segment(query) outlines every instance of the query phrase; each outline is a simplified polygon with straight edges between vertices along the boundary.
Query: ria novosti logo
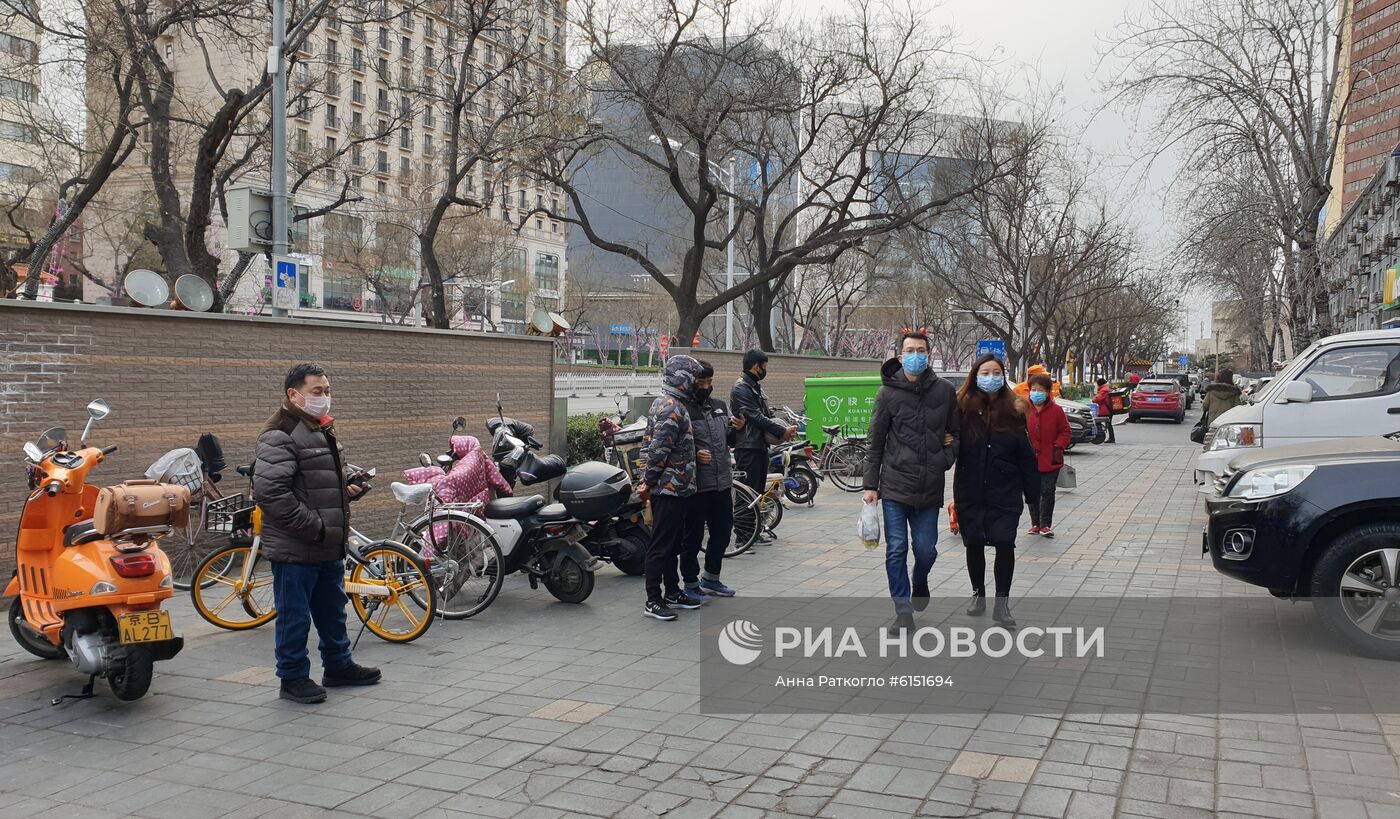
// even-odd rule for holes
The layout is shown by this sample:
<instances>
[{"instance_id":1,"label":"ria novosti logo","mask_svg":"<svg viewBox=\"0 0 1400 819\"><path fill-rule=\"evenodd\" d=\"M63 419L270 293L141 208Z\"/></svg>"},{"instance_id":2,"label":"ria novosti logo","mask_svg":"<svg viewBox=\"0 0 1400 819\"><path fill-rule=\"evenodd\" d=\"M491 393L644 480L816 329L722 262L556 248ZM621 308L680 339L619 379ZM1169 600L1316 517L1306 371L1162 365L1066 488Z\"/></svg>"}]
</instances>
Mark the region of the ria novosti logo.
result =
<instances>
[{"instance_id":1,"label":"ria novosti logo","mask_svg":"<svg viewBox=\"0 0 1400 819\"><path fill-rule=\"evenodd\" d=\"M763 643L761 630L752 622L742 619L731 621L722 629L717 639L718 649L724 659L733 665L747 665L755 661L760 656Z\"/></svg>"},{"instance_id":2,"label":"ria novosti logo","mask_svg":"<svg viewBox=\"0 0 1400 819\"><path fill-rule=\"evenodd\" d=\"M1000 658L1013 654L1030 659L1042 657L1104 657L1106 633L1105 627L1024 627L1013 633L999 625L981 630L963 626L947 628L927 627L892 633L883 628L876 629L872 646L856 627L778 627L773 628L773 654L778 658L789 656L831 659L881 657L965 658L977 656ZM719 654L730 664L743 666L751 664L761 656L765 641L762 629L744 618L727 623L716 638Z\"/></svg>"}]
</instances>

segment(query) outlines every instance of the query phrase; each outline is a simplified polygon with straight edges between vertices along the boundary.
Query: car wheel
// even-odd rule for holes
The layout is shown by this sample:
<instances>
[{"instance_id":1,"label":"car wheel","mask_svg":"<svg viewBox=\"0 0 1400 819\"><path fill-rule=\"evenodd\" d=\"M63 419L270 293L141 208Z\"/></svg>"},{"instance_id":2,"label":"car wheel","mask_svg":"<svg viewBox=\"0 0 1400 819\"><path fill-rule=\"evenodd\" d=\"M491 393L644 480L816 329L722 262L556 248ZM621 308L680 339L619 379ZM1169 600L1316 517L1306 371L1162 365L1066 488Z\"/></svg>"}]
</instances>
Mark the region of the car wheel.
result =
<instances>
[{"instance_id":1,"label":"car wheel","mask_svg":"<svg viewBox=\"0 0 1400 819\"><path fill-rule=\"evenodd\" d=\"M1179 412L1173 421L1177 424L1180 424L1184 422L1185 416L1185 412Z\"/></svg>"},{"instance_id":2,"label":"car wheel","mask_svg":"<svg viewBox=\"0 0 1400 819\"><path fill-rule=\"evenodd\" d=\"M1344 533L1325 548L1318 560L1311 578L1311 597L1325 627L1361 654L1388 660L1400 660L1400 523L1377 523L1356 528Z\"/></svg>"}]
</instances>

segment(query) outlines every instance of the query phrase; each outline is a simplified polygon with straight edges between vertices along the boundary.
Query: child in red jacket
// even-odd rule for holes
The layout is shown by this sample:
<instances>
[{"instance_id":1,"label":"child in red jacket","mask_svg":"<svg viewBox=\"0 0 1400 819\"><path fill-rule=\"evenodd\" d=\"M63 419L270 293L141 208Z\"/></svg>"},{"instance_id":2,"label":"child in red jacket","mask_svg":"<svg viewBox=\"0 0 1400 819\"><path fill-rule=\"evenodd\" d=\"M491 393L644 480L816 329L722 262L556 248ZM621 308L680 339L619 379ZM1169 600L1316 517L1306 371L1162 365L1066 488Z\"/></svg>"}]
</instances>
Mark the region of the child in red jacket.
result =
<instances>
[{"instance_id":1,"label":"child in red jacket","mask_svg":"<svg viewBox=\"0 0 1400 819\"><path fill-rule=\"evenodd\" d=\"M1041 490L1038 501L1029 504L1032 525L1028 534L1054 538L1052 523L1058 474L1064 463L1064 453L1071 439L1071 432L1066 415L1051 396L1053 382L1048 375L1036 374L1029 377L1029 396L1032 408L1027 414L1027 432L1036 456L1038 468L1041 474Z\"/></svg>"},{"instance_id":2,"label":"child in red jacket","mask_svg":"<svg viewBox=\"0 0 1400 819\"><path fill-rule=\"evenodd\" d=\"M1107 438L1108 443L1116 443L1115 429L1113 423L1113 401L1112 390L1106 379L1100 377L1096 382L1098 388L1093 400L1098 407L1098 416L1106 426Z\"/></svg>"}]
</instances>

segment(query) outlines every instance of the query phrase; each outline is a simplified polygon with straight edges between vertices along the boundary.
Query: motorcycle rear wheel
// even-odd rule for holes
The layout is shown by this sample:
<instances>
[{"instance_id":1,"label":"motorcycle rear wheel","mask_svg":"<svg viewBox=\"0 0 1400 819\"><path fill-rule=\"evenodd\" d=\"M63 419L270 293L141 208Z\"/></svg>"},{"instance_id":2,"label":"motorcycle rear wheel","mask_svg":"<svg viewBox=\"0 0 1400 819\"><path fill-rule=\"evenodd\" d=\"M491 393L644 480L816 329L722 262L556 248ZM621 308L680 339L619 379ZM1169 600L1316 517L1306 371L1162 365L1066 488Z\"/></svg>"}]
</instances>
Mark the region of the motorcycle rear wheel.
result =
<instances>
[{"instance_id":1,"label":"motorcycle rear wheel","mask_svg":"<svg viewBox=\"0 0 1400 819\"><path fill-rule=\"evenodd\" d=\"M61 660L67 658L67 652L60 646L56 646L46 640L40 641L23 630L21 623L24 619L21 598L17 596L13 600L9 610L9 623L12 634L21 647L30 653L43 659L52 660Z\"/></svg>"},{"instance_id":2,"label":"motorcycle rear wheel","mask_svg":"<svg viewBox=\"0 0 1400 819\"><path fill-rule=\"evenodd\" d=\"M108 677L109 686L118 699L124 701L133 701L139 699L146 694L152 681L154 660L148 650L140 647L129 647L126 651L126 655L120 666L112 671Z\"/></svg>"},{"instance_id":3,"label":"motorcycle rear wheel","mask_svg":"<svg viewBox=\"0 0 1400 819\"><path fill-rule=\"evenodd\" d=\"M613 565L625 574L632 576L640 576L644 574L646 552L650 543L650 534L641 527L628 527L619 531L623 540L627 541L631 548L630 556L613 558Z\"/></svg>"},{"instance_id":4,"label":"motorcycle rear wheel","mask_svg":"<svg viewBox=\"0 0 1400 819\"><path fill-rule=\"evenodd\" d=\"M794 466L787 477L797 480L800 485L796 488L785 488L784 493L788 500L795 504L809 504L813 502L819 486L819 479L813 470L804 466Z\"/></svg>"},{"instance_id":5,"label":"motorcycle rear wheel","mask_svg":"<svg viewBox=\"0 0 1400 819\"><path fill-rule=\"evenodd\" d=\"M575 555L566 553L558 556L552 568L547 571L543 580L546 589L561 602L576 604L581 603L591 595L595 582L594 573L581 564Z\"/></svg>"}]
</instances>

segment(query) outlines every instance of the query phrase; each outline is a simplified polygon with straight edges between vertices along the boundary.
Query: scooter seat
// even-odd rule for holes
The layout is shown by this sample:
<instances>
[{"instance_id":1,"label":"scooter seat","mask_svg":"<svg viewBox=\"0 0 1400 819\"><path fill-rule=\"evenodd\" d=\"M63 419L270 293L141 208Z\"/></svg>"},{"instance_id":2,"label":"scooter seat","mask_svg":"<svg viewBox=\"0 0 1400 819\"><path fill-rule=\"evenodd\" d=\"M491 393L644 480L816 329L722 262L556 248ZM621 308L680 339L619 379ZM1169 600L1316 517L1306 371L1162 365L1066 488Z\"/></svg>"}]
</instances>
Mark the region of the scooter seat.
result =
<instances>
[{"instance_id":1,"label":"scooter seat","mask_svg":"<svg viewBox=\"0 0 1400 819\"><path fill-rule=\"evenodd\" d=\"M571 517L565 506L561 503L552 503L541 508L536 515L539 520L548 522L566 520Z\"/></svg>"},{"instance_id":2,"label":"scooter seat","mask_svg":"<svg viewBox=\"0 0 1400 819\"><path fill-rule=\"evenodd\" d=\"M240 475L246 478L251 478L253 475L254 464L248 464L236 465L236 472Z\"/></svg>"},{"instance_id":3,"label":"scooter seat","mask_svg":"<svg viewBox=\"0 0 1400 819\"><path fill-rule=\"evenodd\" d=\"M822 428L823 432L829 435L835 435L840 433L842 428L839 426L823 426Z\"/></svg>"},{"instance_id":4,"label":"scooter seat","mask_svg":"<svg viewBox=\"0 0 1400 819\"><path fill-rule=\"evenodd\" d=\"M70 547L100 540L105 536L101 533L96 531L93 519L88 519L66 526L64 530L64 547Z\"/></svg>"},{"instance_id":5,"label":"scooter seat","mask_svg":"<svg viewBox=\"0 0 1400 819\"><path fill-rule=\"evenodd\" d=\"M539 496L533 496L500 498L489 501L485 506L483 512L484 516L489 519L515 519L527 517L544 507L546 503L546 498Z\"/></svg>"}]
</instances>

